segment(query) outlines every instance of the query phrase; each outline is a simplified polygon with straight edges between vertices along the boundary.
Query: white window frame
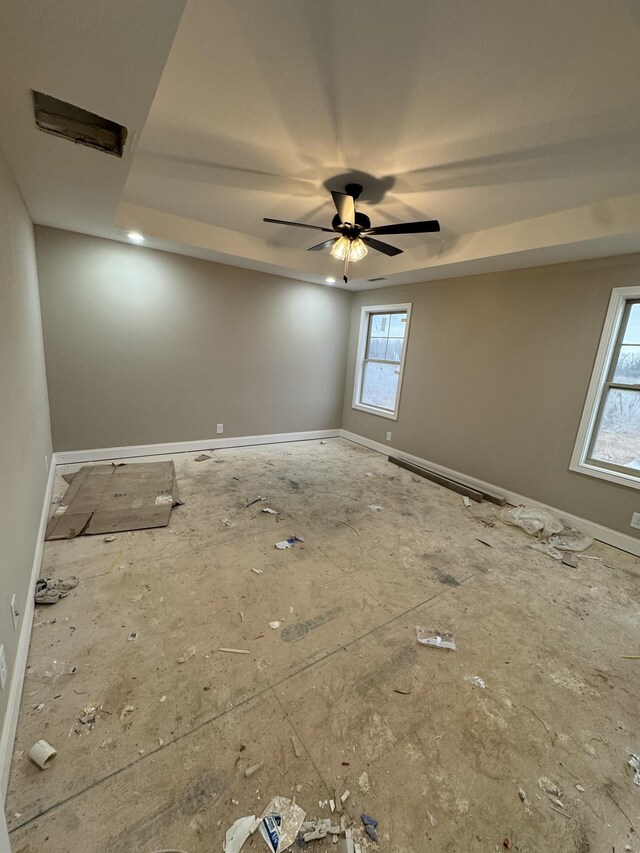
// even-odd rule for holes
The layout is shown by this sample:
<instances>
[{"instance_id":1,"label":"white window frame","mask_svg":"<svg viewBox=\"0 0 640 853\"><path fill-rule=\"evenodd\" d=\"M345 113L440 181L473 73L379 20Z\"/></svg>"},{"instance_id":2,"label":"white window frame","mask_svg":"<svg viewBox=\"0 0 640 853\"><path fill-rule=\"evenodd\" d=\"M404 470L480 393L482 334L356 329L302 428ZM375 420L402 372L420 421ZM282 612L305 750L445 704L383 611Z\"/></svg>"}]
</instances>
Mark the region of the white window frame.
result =
<instances>
[{"instance_id":1,"label":"white window frame","mask_svg":"<svg viewBox=\"0 0 640 853\"><path fill-rule=\"evenodd\" d=\"M399 410L404 368L408 344L412 303L364 306L361 310L359 335L356 362L353 402L353 408L393 420L397 420ZM363 379L370 319L372 313L406 312L406 320L404 342L399 368L398 385L395 403L395 407L393 411L362 403L361 399Z\"/></svg>"},{"instance_id":2,"label":"white window frame","mask_svg":"<svg viewBox=\"0 0 640 853\"><path fill-rule=\"evenodd\" d=\"M570 470L640 490L640 470L636 476L600 465L588 458L594 431L597 427L598 417L611 363L616 354L618 339L625 310L628 301L640 299L640 286L615 288L612 292L581 420L570 465Z\"/></svg>"}]
</instances>

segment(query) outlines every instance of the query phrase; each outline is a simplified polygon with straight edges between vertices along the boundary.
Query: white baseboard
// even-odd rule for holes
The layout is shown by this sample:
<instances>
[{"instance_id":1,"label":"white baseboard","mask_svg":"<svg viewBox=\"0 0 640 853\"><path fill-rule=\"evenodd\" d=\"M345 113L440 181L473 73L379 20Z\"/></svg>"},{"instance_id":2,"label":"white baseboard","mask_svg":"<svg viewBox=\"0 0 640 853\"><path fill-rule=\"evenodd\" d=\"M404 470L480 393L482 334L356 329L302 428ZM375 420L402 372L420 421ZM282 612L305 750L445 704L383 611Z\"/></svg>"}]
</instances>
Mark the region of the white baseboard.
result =
<instances>
[{"instance_id":1,"label":"white baseboard","mask_svg":"<svg viewBox=\"0 0 640 853\"><path fill-rule=\"evenodd\" d=\"M10 768L26 668L33 621L35 584L39 576L44 546L44 538L48 520L55 474L55 456L51 461L46 487L26 600L21 618L19 640L15 659L13 666L6 711L0 737L0 802L4 803L9 780Z\"/></svg>"},{"instance_id":2,"label":"white baseboard","mask_svg":"<svg viewBox=\"0 0 640 853\"><path fill-rule=\"evenodd\" d=\"M479 490L484 490L504 495L508 503L515 506L522 504L547 510L561 517L599 541L640 557L640 539L627 535L586 519L574 515L511 491L405 452L346 430L341 430L341 436L345 439L364 446L387 456L391 455L416 465L426 467L435 472L463 484Z\"/></svg>"},{"instance_id":3,"label":"white baseboard","mask_svg":"<svg viewBox=\"0 0 640 853\"><path fill-rule=\"evenodd\" d=\"M55 461L57 465L122 459L129 458L229 448L340 437L341 429L331 429L301 432L233 437L155 444L72 451L55 452Z\"/></svg>"}]
</instances>

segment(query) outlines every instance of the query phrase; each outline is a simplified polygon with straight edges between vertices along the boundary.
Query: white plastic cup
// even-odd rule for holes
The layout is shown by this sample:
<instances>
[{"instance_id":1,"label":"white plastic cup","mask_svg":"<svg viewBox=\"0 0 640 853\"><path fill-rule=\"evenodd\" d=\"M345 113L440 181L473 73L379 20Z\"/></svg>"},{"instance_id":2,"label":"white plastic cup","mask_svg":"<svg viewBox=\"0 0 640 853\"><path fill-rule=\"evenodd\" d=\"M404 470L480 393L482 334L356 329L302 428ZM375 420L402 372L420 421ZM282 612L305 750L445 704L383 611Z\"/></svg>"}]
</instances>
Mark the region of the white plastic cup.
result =
<instances>
[{"instance_id":1,"label":"white plastic cup","mask_svg":"<svg viewBox=\"0 0 640 853\"><path fill-rule=\"evenodd\" d=\"M57 755L57 751L49 744L45 740L40 740L34 744L29 752L29 757L41 770L45 770L49 766L56 755Z\"/></svg>"}]
</instances>

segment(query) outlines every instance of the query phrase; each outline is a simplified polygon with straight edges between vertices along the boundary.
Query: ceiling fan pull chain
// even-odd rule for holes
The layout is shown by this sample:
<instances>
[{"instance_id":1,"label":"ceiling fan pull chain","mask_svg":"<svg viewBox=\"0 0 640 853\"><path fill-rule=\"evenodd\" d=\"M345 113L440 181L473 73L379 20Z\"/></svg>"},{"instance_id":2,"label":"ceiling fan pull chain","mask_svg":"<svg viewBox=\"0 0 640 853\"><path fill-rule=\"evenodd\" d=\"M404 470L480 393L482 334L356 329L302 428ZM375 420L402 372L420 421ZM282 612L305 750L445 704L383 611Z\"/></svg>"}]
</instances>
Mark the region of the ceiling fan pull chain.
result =
<instances>
[{"instance_id":1,"label":"ceiling fan pull chain","mask_svg":"<svg viewBox=\"0 0 640 853\"><path fill-rule=\"evenodd\" d=\"M348 275L347 277L348 272L349 258L349 253L345 256L344 269L343 280L345 284L348 283Z\"/></svg>"}]
</instances>

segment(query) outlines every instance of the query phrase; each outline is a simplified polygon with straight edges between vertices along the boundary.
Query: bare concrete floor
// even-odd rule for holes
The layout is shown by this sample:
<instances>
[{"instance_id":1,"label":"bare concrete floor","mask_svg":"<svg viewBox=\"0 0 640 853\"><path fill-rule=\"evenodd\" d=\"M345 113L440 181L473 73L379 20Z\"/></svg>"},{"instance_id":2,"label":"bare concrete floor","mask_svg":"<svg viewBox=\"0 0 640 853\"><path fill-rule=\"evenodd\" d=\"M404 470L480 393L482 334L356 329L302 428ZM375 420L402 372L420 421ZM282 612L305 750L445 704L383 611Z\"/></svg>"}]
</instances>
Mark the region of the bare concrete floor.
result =
<instances>
[{"instance_id":1,"label":"bare concrete floor","mask_svg":"<svg viewBox=\"0 0 640 853\"><path fill-rule=\"evenodd\" d=\"M640 662L621 658L639 653L639 560L596 542L574 570L528 548L528 536L502 523L489 503L466 509L459 497L388 463L383 456L339 439L214 452L210 461L195 463L196 453L174 456L183 501L166 529L120 534L109 544L100 536L46 544L44 571L79 576L81 585L65 600L36 614L7 804L13 850L17 853L144 853L173 846L192 853L221 850L226 830L238 816L260 812L273 795L295 796L310 816L330 814L317 803L349 788L346 810L355 826L362 810L379 819L380 851L495 851L608 853L639 849L640 791L627 764L629 750L639 751ZM417 645L414 626L452 631L459 646L455 653ZM26 758L30 745L43 736L60 752L51 767L42 773ZM102 706L94 728L78 734L72 730L83 707ZM56 659L79 669L52 682L43 675ZM244 505L260 495L284 515L280 519ZM273 546L292 532L306 541L285 552ZM560 806L543 791L543 777L558 785ZM242 850L267 851L256 832ZM223 654L218 647L248 648L250 655ZM265 767L249 780L243 771L260 761ZM192 645L196 653L183 664L177 660ZM302 753L296 757L291 737L299 738ZM321 840L311 850L337 849ZM486 689L467 680L480 675Z\"/></svg>"}]
</instances>

